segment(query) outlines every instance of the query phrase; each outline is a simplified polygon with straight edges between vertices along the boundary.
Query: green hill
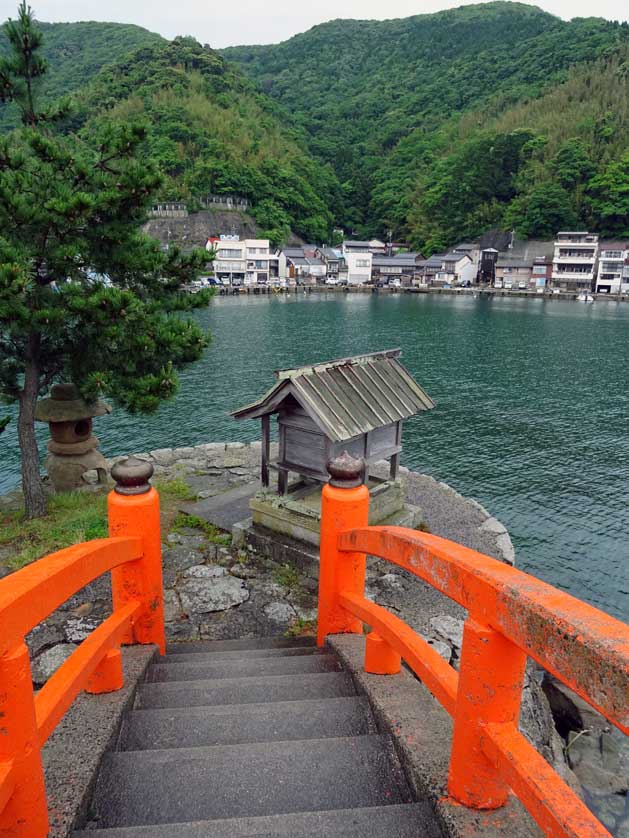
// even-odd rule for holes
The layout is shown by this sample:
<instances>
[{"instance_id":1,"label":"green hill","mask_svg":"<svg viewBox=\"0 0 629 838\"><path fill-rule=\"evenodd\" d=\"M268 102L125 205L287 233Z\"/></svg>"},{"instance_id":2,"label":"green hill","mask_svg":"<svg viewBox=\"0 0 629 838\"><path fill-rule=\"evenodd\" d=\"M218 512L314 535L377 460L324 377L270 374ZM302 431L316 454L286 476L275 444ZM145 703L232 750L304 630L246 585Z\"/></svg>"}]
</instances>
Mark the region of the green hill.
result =
<instances>
[{"instance_id":1,"label":"green hill","mask_svg":"<svg viewBox=\"0 0 629 838\"><path fill-rule=\"evenodd\" d=\"M139 47L165 42L159 35L135 25L114 23L80 22L76 23L38 23L45 37L43 53L49 64L49 70L44 78L42 93L45 99L54 100L77 90L90 81L102 68L112 64ZM0 128L13 127L17 121L17 115L13 106L0 106ZM0 30L0 54L6 50L7 43Z\"/></svg>"},{"instance_id":2,"label":"green hill","mask_svg":"<svg viewBox=\"0 0 629 838\"><path fill-rule=\"evenodd\" d=\"M191 38L179 38L146 46L100 72L77 97L77 107L70 126L90 137L117 121L139 121L149 126L146 153L158 161L166 178L160 197L165 200L187 200L192 206L206 194L237 194L252 200L253 214L262 232L278 243L292 231L305 238L324 242L329 236L333 218L328 208L334 204L340 188L331 167L319 164L307 150L300 133L285 125L276 105L260 93L241 71L208 47L204 47Z\"/></svg>"},{"instance_id":3,"label":"green hill","mask_svg":"<svg viewBox=\"0 0 629 838\"><path fill-rule=\"evenodd\" d=\"M439 247L493 225L513 224L535 236L559 220L587 222L609 233L620 232L623 195L609 195L609 186L629 164L623 161L628 145L626 129L619 135L626 118L626 97L618 112L609 111L608 102L621 102L626 89L629 26L592 18L565 22L532 6L511 2L495 2L391 21L331 21L277 45L228 48L221 53L236 63L307 132L310 147L321 160L331 163L343 185L343 199L336 220L364 235L392 229L395 235L410 235L418 244ZM582 90L580 104L571 100L561 129L551 126L562 119L552 109L568 102L570 85L587 89L587 79L598 79L605 89L604 99L593 99ZM539 100L546 116L531 106ZM542 184L548 184L548 198L542 194Z\"/></svg>"}]
</instances>

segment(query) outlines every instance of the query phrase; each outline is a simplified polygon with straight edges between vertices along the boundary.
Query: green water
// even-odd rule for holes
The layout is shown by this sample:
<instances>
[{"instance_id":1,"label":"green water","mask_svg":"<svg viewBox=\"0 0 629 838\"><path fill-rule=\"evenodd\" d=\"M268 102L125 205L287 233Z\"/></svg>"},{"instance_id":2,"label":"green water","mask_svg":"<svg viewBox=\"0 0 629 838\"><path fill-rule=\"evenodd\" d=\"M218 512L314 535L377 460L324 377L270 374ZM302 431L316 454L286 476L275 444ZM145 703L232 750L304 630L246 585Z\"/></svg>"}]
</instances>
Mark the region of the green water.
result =
<instances>
[{"instance_id":1,"label":"green water","mask_svg":"<svg viewBox=\"0 0 629 838\"><path fill-rule=\"evenodd\" d=\"M202 362L185 372L178 397L150 418L130 417L120 411L97 421L97 432L106 455L222 440L258 439L258 422L236 423L226 414L255 398L271 385L273 369L400 345L404 363L437 403L437 409L405 423L403 463L446 481L464 494L475 497L507 525L516 547L518 566L626 620L629 615L629 433L628 402L629 364L629 305L599 302L592 305L525 299L419 296L336 295L331 296L219 298L198 317L213 332L214 342ZM19 475L14 429L0 437L3 461L0 489L15 485Z\"/></svg>"}]
</instances>

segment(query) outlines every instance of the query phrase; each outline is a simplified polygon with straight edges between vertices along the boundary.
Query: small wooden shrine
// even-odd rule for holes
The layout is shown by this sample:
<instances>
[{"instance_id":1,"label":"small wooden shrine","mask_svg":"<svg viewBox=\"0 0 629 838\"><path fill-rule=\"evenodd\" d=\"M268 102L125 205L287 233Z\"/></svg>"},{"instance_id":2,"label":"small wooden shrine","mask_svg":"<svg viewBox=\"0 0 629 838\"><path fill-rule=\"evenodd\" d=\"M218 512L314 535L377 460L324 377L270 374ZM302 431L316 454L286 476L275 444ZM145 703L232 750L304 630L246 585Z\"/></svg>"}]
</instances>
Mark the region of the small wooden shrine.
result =
<instances>
[{"instance_id":1,"label":"small wooden shrine","mask_svg":"<svg viewBox=\"0 0 629 838\"><path fill-rule=\"evenodd\" d=\"M262 433L261 481L264 488L269 486L269 468L278 470L278 495L287 494L289 471L324 484L328 480L327 463L345 451L365 462L364 482L369 478L369 464L385 459L390 462L390 481L397 478L400 453L402 449L402 422L417 413L433 408L434 403L400 362L401 349L394 349L276 372L277 383L260 400L231 413L237 419L261 419ZM279 438L279 454L275 462L270 462L270 416L277 414Z\"/></svg>"}]
</instances>

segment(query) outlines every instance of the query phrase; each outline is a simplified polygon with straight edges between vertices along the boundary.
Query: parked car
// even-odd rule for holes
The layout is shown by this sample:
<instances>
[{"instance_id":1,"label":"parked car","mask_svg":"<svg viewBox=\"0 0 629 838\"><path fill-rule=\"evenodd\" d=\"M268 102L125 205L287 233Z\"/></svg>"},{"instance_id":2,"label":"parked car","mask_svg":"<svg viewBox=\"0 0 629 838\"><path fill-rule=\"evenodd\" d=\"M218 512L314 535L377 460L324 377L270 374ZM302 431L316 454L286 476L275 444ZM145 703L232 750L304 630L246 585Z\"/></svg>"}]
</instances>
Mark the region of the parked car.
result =
<instances>
[{"instance_id":1,"label":"parked car","mask_svg":"<svg viewBox=\"0 0 629 838\"><path fill-rule=\"evenodd\" d=\"M503 288L503 284L502 280L495 280L494 287L498 289L502 289Z\"/></svg>"},{"instance_id":2,"label":"parked car","mask_svg":"<svg viewBox=\"0 0 629 838\"><path fill-rule=\"evenodd\" d=\"M524 280L520 280L518 284L518 289L521 290L526 290L527 288L527 284Z\"/></svg>"},{"instance_id":3,"label":"parked car","mask_svg":"<svg viewBox=\"0 0 629 838\"><path fill-rule=\"evenodd\" d=\"M332 277L328 277L325 284L331 286L336 286L339 284L339 280L336 278Z\"/></svg>"}]
</instances>

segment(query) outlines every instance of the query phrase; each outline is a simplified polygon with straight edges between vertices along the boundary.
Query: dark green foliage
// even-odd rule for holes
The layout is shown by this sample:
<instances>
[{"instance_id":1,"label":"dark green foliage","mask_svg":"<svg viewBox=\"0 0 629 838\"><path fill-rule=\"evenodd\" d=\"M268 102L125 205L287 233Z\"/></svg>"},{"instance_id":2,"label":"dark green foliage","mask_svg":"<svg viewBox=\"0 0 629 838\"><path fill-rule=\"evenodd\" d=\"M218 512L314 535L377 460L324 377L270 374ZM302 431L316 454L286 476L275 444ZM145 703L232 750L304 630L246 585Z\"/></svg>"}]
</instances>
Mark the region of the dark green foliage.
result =
<instances>
[{"instance_id":1,"label":"dark green foliage","mask_svg":"<svg viewBox=\"0 0 629 838\"><path fill-rule=\"evenodd\" d=\"M291 228L306 239L322 242L328 240L333 218L328 208L340 189L330 166L318 165L305 149L299 135L280 121L276 106L259 94L238 69L209 48L204 47L191 38L177 38L173 42L145 47L114 66L102 71L78 98L78 107L70 125L88 138L110 123L141 119L147 130L144 151L158 166L165 178L157 196L170 200L187 200L193 208L206 194L239 194L254 203L253 213L261 228L261 235L267 235L276 245L286 239Z\"/></svg>"},{"instance_id":2,"label":"dark green foliage","mask_svg":"<svg viewBox=\"0 0 629 838\"><path fill-rule=\"evenodd\" d=\"M43 39L40 55L47 65L46 73L40 80L38 93L43 102L50 103L72 93L85 85L103 68L116 62L132 51L142 46L163 42L161 36L134 25L113 23L80 22L76 23L38 23L37 27ZM0 129L16 127L19 121L18 109L12 104L0 105ZM11 56L9 40L1 35L3 28L8 36L8 22L0 29L0 56Z\"/></svg>"},{"instance_id":3,"label":"dark green foliage","mask_svg":"<svg viewBox=\"0 0 629 838\"><path fill-rule=\"evenodd\" d=\"M339 20L323 24L278 45L229 48L222 53L237 63L308 132L310 146L319 158L332 164L343 186L342 223L360 235L383 234L390 228L396 236L408 236L423 248L442 247L464 237L477 235L490 225L507 225L513 217L521 230L546 228L551 216L578 219L579 223L612 233L622 226L613 213L604 220L597 210L607 203L588 199L588 184L629 147L627 116L629 65L629 26L593 18L563 21L534 7L513 2L493 2L404 19L379 22ZM504 152L514 136L528 133L532 144L514 156ZM545 210L541 196L545 182L552 186Z\"/></svg>"},{"instance_id":4,"label":"dark green foliage","mask_svg":"<svg viewBox=\"0 0 629 838\"><path fill-rule=\"evenodd\" d=\"M85 136L55 131L48 112L37 107L32 84L43 65L28 56L38 36L30 37L31 15L23 6L16 30L13 61L1 65L11 87L4 86L22 114L24 127L0 138L0 395L19 402L18 435L22 456L23 484L27 513L33 517L46 511L33 426L35 401L56 380L74 381L88 400L103 391L131 410L153 411L162 400L173 395L177 385L176 368L198 359L209 338L191 321L175 313L208 302L205 294L183 296L180 287L205 265L207 254L200 250L184 256L174 249L164 254L157 243L139 231L161 179L158 168L141 154L147 143L146 129L130 122L102 124Z\"/></svg>"},{"instance_id":5,"label":"dark green foliage","mask_svg":"<svg viewBox=\"0 0 629 838\"><path fill-rule=\"evenodd\" d=\"M624 153L620 159L611 162L595 177L589 182L587 197L592 216L599 219L602 231L609 235L629 236L629 150Z\"/></svg>"}]
</instances>

